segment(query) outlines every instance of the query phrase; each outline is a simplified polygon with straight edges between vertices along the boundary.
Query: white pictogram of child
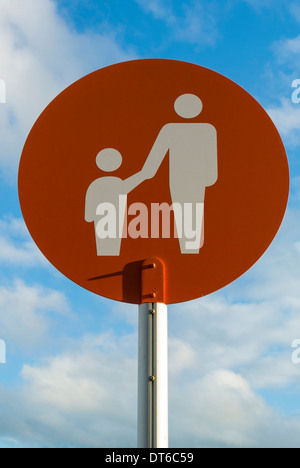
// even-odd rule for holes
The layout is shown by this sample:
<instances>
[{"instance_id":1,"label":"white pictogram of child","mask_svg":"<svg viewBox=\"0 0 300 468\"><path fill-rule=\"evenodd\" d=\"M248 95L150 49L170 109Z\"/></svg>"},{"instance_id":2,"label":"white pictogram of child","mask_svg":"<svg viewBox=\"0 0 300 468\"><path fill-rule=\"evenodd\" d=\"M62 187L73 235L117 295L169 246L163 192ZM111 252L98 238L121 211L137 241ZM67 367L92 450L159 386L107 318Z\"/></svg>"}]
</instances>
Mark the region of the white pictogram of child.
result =
<instances>
[{"instance_id":1,"label":"white pictogram of child","mask_svg":"<svg viewBox=\"0 0 300 468\"><path fill-rule=\"evenodd\" d=\"M85 220L88 222L94 222L97 251L97 256L119 256L127 207L127 195L145 180L140 171L132 176L124 180L120 178L111 176L106 176L96 179L89 187L86 195L85 208ZM107 173L116 171L122 165L122 155L116 149L106 148L97 155L96 164L100 170Z\"/></svg>"}]
</instances>

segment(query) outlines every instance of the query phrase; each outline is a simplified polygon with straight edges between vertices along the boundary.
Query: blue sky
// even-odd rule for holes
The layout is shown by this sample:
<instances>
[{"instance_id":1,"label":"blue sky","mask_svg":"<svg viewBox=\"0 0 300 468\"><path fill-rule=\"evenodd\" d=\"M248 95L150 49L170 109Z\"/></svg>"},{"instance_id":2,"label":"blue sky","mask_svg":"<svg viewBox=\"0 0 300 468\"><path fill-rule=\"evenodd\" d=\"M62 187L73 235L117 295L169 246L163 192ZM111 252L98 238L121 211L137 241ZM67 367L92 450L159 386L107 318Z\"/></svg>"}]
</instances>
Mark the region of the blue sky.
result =
<instances>
[{"instance_id":1,"label":"blue sky","mask_svg":"<svg viewBox=\"0 0 300 468\"><path fill-rule=\"evenodd\" d=\"M190 0L183 2L168 0L71 0L2 0L0 7L0 79L6 82L6 103L0 104L0 338L6 342L7 364L0 364L0 447L136 447L137 313L135 306L115 303L93 295L67 280L46 261L32 242L21 217L16 186L19 157L27 135L39 114L53 98L67 86L88 73L113 63L140 58L167 58L188 61L210 68L232 79L253 95L270 114L281 134L287 150L291 171L291 194L287 213L279 234L263 258L243 277L223 290L200 300L169 308L170 402L170 447L300 447L300 366L292 363L292 341L300 337L300 169L299 160L300 138L300 105L292 102L292 81L300 77L300 7L296 1L268 0Z\"/></svg>"}]
</instances>

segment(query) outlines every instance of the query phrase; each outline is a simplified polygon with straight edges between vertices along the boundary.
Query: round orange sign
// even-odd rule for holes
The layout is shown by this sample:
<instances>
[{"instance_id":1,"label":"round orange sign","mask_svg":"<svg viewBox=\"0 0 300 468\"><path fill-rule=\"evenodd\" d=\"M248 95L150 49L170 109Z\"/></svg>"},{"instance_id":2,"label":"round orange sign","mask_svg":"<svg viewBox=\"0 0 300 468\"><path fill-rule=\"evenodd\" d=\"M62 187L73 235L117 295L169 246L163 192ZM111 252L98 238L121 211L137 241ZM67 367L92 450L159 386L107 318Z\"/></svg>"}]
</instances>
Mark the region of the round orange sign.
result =
<instances>
[{"instance_id":1,"label":"round orange sign","mask_svg":"<svg viewBox=\"0 0 300 468\"><path fill-rule=\"evenodd\" d=\"M133 303L141 303L141 264L154 256L162 261L165 272L165 302L169 304L195 299L218 290L241 276L261 257L277 233L286 209L289 190L289 170L284 146L272 121L257 101L235 83L215 72L193 64L169 60L137 60L108 67L92 73L70 86L49 105L36 122L26 142L21 159L19 173L19 192L21 207L28 229L39 248L53 265L75 283L97 294L116 300Z\"/></svg>"}]
</instances>

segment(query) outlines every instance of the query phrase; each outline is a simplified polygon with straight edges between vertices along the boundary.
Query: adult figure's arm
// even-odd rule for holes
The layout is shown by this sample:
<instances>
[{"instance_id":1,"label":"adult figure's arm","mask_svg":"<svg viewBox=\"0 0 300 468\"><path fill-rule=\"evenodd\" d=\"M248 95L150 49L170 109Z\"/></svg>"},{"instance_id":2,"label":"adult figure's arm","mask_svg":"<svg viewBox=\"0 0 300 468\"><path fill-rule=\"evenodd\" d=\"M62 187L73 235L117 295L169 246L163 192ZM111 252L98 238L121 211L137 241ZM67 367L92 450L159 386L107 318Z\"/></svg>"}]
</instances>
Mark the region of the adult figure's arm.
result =
<instances>
[{"instance_id":1,"label":"adult figure's arm","mask_svg":"<svg viewBox=\"0 0 300 468\"><path fill-rule=\"evenodd\" d=\"M209 124L202 124L203 128L205 126L206 131L205 145L205 151L207 156L206 163L206 186L211 186L215 184L218 179L218 158L217 137L217 133L216 128Z\"/></svg>"},{"instance_id":2,"label":"adult figure's arm","mask_svg":"<svg viewBox=\"0 0 300 468\"><path fill-rule=\"evenodd\" d=\"M147 159L141 172L142 172L144 180L153 178L156 174L162 162L170 147L170 144L168 136L168 124L162 128L151 150Z\"/></svg>"}]
</instances>

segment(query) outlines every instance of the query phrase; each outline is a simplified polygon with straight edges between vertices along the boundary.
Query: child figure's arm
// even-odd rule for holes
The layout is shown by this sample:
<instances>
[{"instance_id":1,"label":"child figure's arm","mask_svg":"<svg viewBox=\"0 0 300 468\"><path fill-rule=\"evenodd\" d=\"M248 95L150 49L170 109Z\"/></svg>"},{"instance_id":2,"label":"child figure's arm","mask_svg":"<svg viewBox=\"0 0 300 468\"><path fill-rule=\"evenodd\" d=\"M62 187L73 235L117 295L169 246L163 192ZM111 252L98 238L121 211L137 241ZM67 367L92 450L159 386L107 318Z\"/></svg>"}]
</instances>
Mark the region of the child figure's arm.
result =
<instances>
[{"instance_id":1,"label":"child figure's arm","mask_svg":"<svg viewBox=\"0 0 300 468\"><path fill-rule=\"evenodd\" d=\"M128 178L123 181L123 185L124 193L127 194L129 193L139 185L143 182L145 181L145 177L141 170L140 172L139 172Z\"/></svg>"}]
</instances>

